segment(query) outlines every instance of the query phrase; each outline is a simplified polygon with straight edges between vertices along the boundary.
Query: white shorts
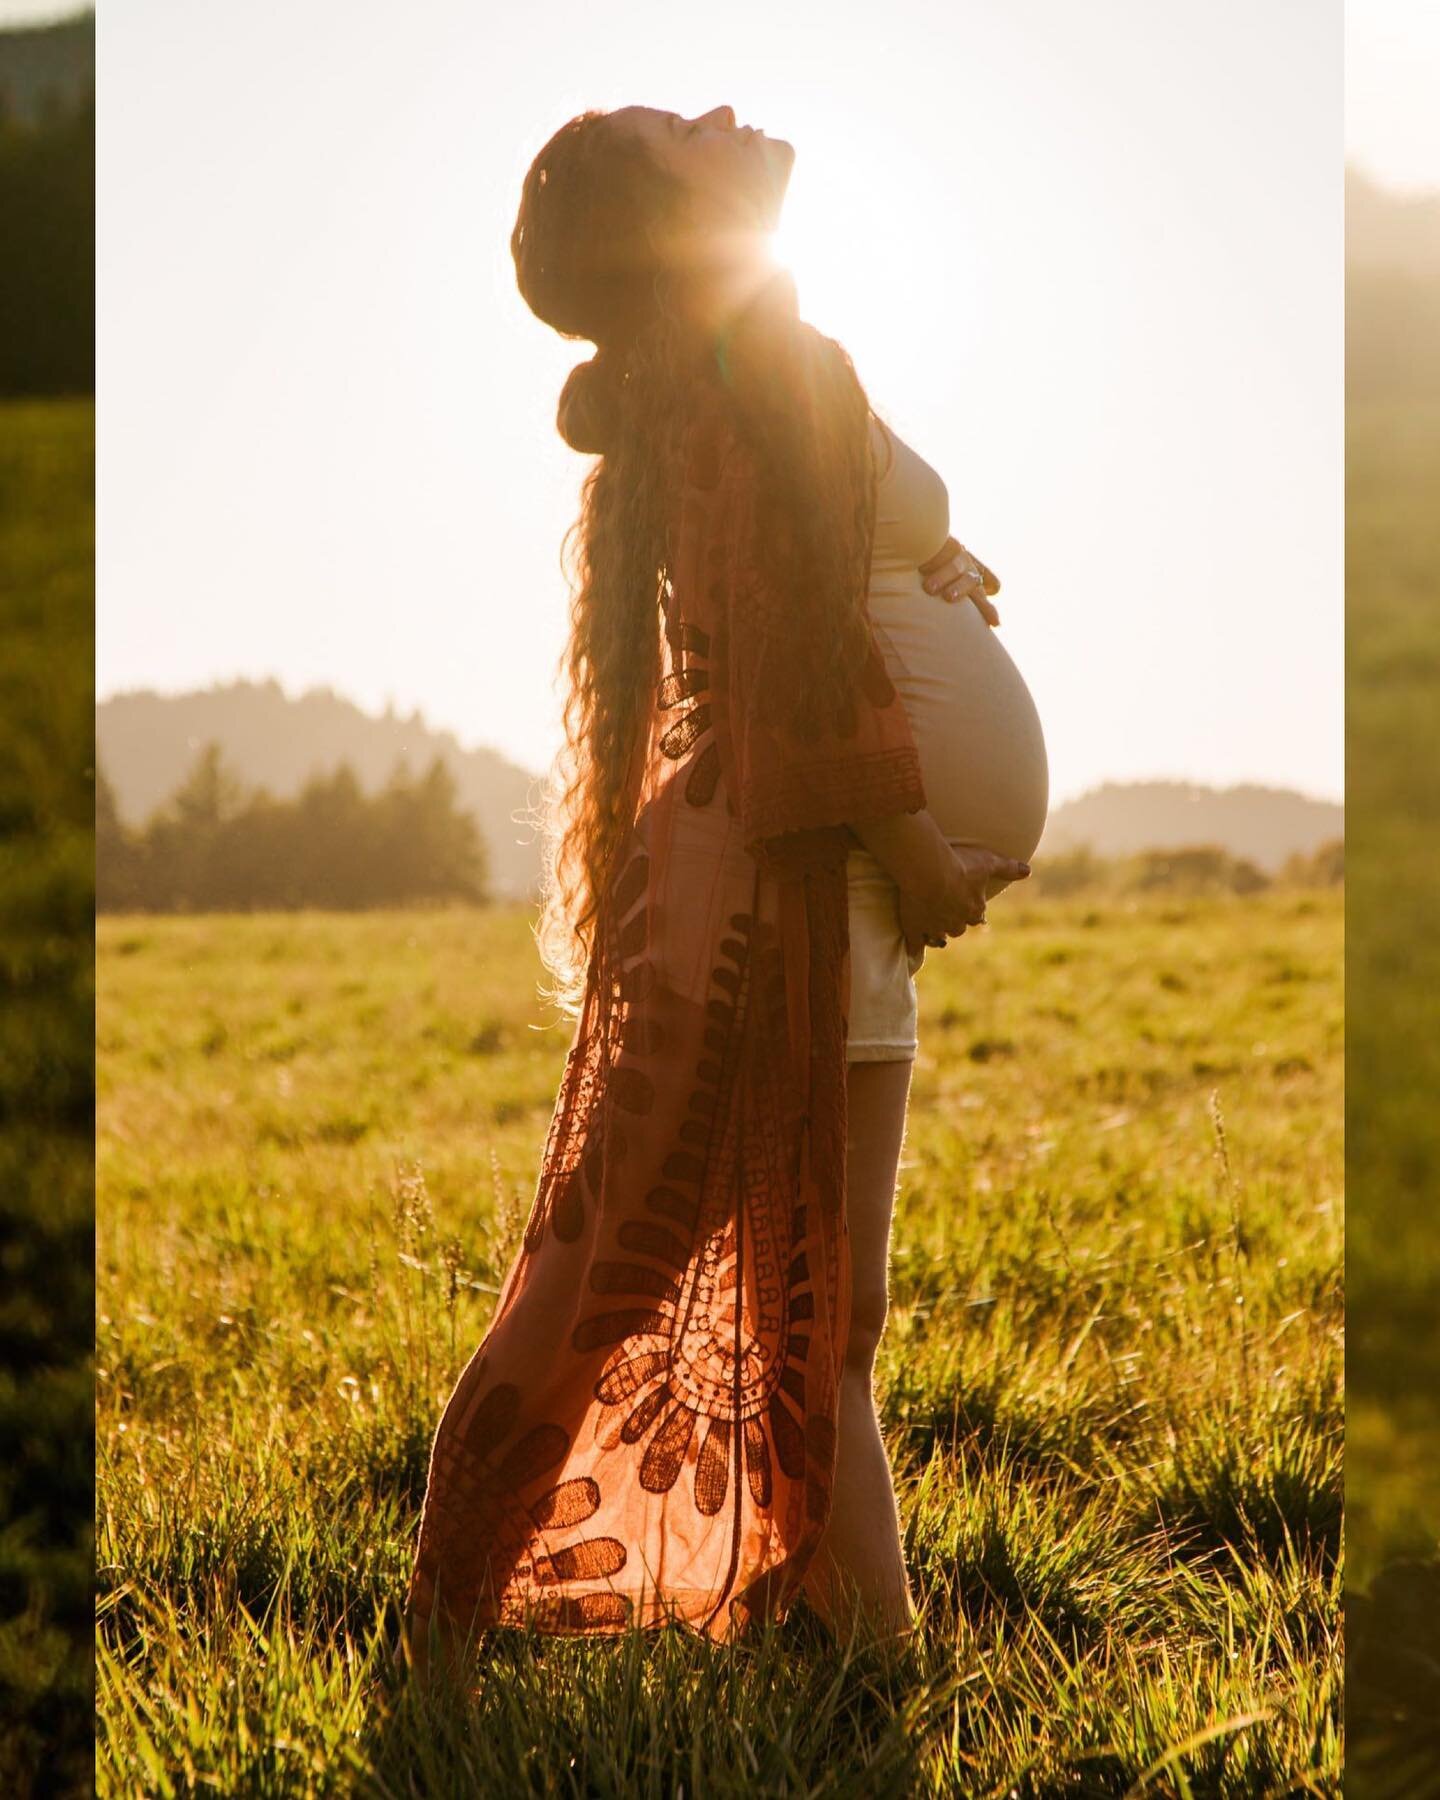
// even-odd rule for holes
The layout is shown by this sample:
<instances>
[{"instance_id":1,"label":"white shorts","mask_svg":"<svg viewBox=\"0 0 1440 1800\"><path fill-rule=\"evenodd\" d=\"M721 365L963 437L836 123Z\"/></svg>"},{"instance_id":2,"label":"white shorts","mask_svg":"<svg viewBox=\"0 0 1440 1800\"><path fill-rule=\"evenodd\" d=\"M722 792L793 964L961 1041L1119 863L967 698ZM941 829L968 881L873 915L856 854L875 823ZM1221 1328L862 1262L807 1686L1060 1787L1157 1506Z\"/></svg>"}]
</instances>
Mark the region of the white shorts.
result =
<instances>
[{"instance_id":1,"label":"white shorts","mask_svg":"<svg viewBox=\"0 0 1440 1800\"><path fill-rule=\"evenodd\" d=\"M868 851L857 845L849 851L847 866L851 979L846 1061L913 1060L918 1050L916 974L924 961L923 948L912 957L906 950L898 919L896 883Z\"/></svg>"}]
</instances>

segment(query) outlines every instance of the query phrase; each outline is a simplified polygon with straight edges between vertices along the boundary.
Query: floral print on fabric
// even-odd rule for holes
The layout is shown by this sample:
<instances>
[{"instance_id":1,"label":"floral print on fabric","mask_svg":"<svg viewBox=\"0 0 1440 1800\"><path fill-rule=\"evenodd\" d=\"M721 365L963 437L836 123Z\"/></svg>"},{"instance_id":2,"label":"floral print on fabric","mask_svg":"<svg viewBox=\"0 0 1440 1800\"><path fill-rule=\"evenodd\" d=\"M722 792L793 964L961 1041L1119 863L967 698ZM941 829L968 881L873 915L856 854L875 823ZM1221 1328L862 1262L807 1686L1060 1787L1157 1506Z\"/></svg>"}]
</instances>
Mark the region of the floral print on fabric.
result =
<instances>
[{"instance_id":1,"label":"floral print on fabric","mask_svg":"<svg viewBox=\"0 0 1440 1800\"><path fill-rule=\"evenodd\" d=\"M689 430L664 613L665 663L656 698L651 760L630 842L603 904L584 1002L564 1065L527 1228L484 1339L460 1377L437 1429L408 1607L412 1639L528 1620L549 1631L602 1633L679 1621L722 1641L790 1605L828 1517L836 1444L836 1393L850 1310L849 1246L844 1223L848 822L921 808L925 798L910 726L874 645L854 703L829 735L800 745L760 705L775 596L757 574L753 465L717 390Z\"/></svg>"}]
</instances>

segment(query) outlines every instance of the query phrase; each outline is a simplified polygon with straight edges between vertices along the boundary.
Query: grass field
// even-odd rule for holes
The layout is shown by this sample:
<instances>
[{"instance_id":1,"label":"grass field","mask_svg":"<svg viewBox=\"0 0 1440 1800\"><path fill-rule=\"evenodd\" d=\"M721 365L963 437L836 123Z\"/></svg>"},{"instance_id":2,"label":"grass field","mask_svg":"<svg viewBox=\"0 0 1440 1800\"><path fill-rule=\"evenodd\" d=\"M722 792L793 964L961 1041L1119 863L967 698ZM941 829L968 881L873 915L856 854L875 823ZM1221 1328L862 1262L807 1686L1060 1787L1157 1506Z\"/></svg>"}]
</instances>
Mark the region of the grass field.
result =
<instances>
[{"instance_id":1,"label":"grass field","mask_svg":"<svg viewBox=\"0 0 1440 1800\"><path fill-rule=\"evenodd\" d=\"M93 914L93 405L92 401L0 402L0 978L0 1554L0 1792L6 1799L89 1792L92 1767L92 1610L91 1139L94 1100L91 925Z\"/></svg>"},{"instance_id":2,"label":"grass field","mask_svg":"<svg viewBox=\"0 0 1440 1800\"><path fill-rule=\"evenodd\" d=\"M1372 393L1353 381L1346 422L1347 740L1350 831L1347 1032L1347 1540L1349 1551L1348 1792L1356 1800L1435 1800L1440 1794L1440 1343L1435 1330L1440 1258L1434 1193L1440 1173L1440 947L1434 929L1440 801L1432 746L1440 686L1440 512L1440 396L1411 329L1371 334L1401 373L1392 393ZM1351 341L1365 340L1363 312L1346 314Z\"/></svg>"},{"instance_id":3,"label":"grass field","mask_svg":"<svg viewBox=\"0 0 1440 1800\"><path fill-rule=\"evenodd\" d=\"M1440 808L1432 748L1440 686L1440 510L1440 398L1352 404L1347 413L1347 720L1351 791L1349 1161L1350 1360L1352 1574L1363 1583L1382 1558L1400 1551L1434 1553L1440 1538L1440 1346L1434 1327L1440 1267L1434 1196L1440 1173L1440 947L1434 929Z\"/></svg>"},{"instance_id":4,"label":"grass field","mask_svg":"<svg viewBox=\"0 0 1440 1800\"><path fill-rule=\"evenodd\" d=\"M871 1794L1253 1796L1340 1792L1342 1063L1341 896L1276 889L1254 897L1099 903L1006 897L990 928L929 957L878 1385L926 1631L909 1657L833 1646L801 1608L764 1644L728 1652L684 1636L599 1644L492 1633L473 1705L395 1683L388 1662L421 1499L429 1437L452 1378L480 1336L524 1218L569 1034L541 1026L527 916L518 910L101 919L98 946L100 1789L103 1794Z\"/></svg>"}]
</instances>

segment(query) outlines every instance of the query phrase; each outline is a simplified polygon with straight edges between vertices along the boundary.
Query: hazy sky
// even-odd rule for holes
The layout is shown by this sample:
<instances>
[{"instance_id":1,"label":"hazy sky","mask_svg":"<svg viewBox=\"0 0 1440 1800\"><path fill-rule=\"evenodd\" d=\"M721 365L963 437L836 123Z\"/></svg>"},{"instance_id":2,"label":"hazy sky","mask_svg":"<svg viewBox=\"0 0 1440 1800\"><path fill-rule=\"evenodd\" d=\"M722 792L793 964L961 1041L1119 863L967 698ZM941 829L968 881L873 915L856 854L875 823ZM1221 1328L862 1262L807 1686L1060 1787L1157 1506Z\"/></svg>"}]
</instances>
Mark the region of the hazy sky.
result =
<instances>
[{"instance_id":1,"label":"hazy sky","mask_svg":"<svg viewBox=\"0 0 1440 1800\"><path fill-rule=\"evenodd\" d=\"M528 313L515 290L507 243L525 167L553 129L583 107L642 103L693 114L723 102L798 148L783 231L806 317L847 344L878 409L947 480L953 530L1002 575L1002 639L1033 688L1046 730L1056 802L1107 778L1257 779L1334 797L1342 791L1342 7L1330 0L895 0L881 7L828 0L499 5L470 0L263 0L201 8L186 0L114 0L100 7L98 690L180 689L241 675L330 685L374 711L388 702L541 770L558 744L567 596L557 559L587 463L554 434L554 406L565 374L591 347L562 341Z\"/></svg>"},{"instance_id":2,"label":"hazy sky","mask_svg":"<svg viewBox=\"0 0 1440 1800\"><path fill-rule=\"evenodd\" d=\"M1440 188L1440 110L1435 101L1440 89L1440 7L1432 0L1353 0L1345 9L1346 51L1346 133L1350 154L1371 176L1396 189L1412 190Z\"/></svg>"}]
</instances>

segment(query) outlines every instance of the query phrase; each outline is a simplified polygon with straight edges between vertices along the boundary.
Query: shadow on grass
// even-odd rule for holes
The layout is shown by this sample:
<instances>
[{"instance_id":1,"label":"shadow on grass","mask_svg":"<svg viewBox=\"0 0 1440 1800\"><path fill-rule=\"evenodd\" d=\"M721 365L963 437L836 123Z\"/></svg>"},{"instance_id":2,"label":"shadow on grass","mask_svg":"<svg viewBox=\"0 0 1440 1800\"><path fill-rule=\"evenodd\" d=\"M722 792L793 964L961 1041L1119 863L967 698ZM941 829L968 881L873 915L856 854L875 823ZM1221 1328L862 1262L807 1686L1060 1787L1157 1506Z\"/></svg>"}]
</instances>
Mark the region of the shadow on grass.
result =
<instances>
[{"instance_id":1,"label":"shadow on grass","mask_svg":"<svg viewBox=\"0 0 1440 1800\"><path fill-rule=\"evenodd\" d=\"M1341 1554L1343 1487L1339 1423L1310 1410L1270 1416L1253 1435L1218 1415L1178 1441L1170 1457L1154 1475L1141 1517L1157 1518L1184 1543L1181 1555L1234 1548L1272 1562L1287 1558L1296 1547L1318 1555L1326 1567L1334 1567Z\"/></svg>"},{"instance_id":2,"label":"shadow on grass","mask_svg":"<svg viewBox=\"0 0 1440 1800\"><path fill-rule=\"evenodd\" d=\"M458 1678L440 1663L423 1676L396 1657L379 1676L358 1763L366 1772L355 1791L372 1796L481 1794L715 1796L854 1791L885 1798L917 1792L924 1743L952 1698L957 1679L923 1649L838 1644L802 1600L784 1623L763 1626L752 1642L719 1646L683 1625L582 1640L512 1626L482 1632Z\"/></svg>"},{"instance_id":3,"label":"shadow on grass","mask_svg":"<svg viewBox=\"0 0 1440 1800\"><path fill-rule=\"evenodd\" d=\"M1403 1556L1381 1566L1368 1591L1347 1593L1345 1606L1347 1639L1347 1793L1351 1800L1431 1800L1440 1794L1440 1555L1424 1559Z\"/></svg>"}]
</instances>

